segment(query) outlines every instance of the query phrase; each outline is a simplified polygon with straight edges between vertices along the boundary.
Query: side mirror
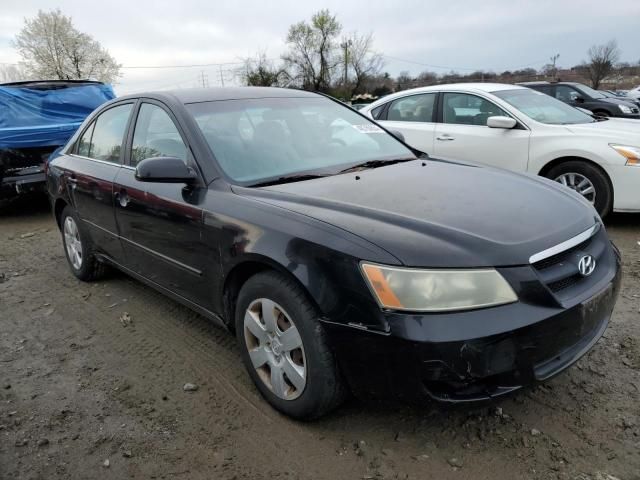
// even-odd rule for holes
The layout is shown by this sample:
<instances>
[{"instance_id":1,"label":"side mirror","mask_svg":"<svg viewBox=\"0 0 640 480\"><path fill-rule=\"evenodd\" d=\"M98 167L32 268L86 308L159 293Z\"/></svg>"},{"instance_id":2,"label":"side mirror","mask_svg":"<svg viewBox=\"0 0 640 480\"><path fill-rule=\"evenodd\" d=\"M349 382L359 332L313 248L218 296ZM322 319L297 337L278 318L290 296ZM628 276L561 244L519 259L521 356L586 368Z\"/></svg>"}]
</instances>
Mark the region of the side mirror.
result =
<instances>
[{"instance_id":1,"label":"side mirror","mask_svg":"<svg viewBox=\"0 0 640 480\"><path fill-rule=\"evenodd\" d=\"M487 126L491 128L511 129L515 127L517 123L515 119L505 116L492 116L487 119Z\"/></svg>"},{"instance_id":2,"label":"side mirror","mask_svg":"<svg viewBox=\"0 0 640 480\"><path fill-rule=\"evenodd\" d=\"M170 183L193 183L197 178L197 174L180 159L173 157L153 157L140 161L136 167L135 176L137 180L145 182Z\"/></svg>"},{"instance_id":3,"label":"side mirror","mask_svg":"<svg viewBox=\"0 0 640 480\"><path fill-rule=\"evenodd\" d=\"M405 137L404 137L403 133L397 130L389 130L389 134L390 133L399 140L405 143L406 143Z\"/></svg>"}]
</instances>

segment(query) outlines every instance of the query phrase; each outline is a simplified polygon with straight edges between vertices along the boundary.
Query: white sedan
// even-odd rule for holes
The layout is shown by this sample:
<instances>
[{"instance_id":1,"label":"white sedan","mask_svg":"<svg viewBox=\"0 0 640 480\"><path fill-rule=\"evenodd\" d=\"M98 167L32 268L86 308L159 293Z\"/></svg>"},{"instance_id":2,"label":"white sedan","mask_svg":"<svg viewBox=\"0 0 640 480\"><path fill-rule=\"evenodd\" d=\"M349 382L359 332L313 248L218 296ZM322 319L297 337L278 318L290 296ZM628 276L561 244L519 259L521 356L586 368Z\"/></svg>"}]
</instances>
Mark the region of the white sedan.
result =
<instances>
[{"instance_id":1,"label":"white sedan","mask_svg":"<svg viewBox=\"0 0 640 480\"><path fill-rule=\"evenodd\" d=\"M365 107L361 112L373 118L390 130L401 132L408 144L436 158L477 162L515 171L534 173L557 181L578 192L594 205L601 217L612 211L640 212L640 121L611 118L594 118L543 93L515 85L481 83L442 85L412 89L387 96Z\"/></svg>"}]
</instances>

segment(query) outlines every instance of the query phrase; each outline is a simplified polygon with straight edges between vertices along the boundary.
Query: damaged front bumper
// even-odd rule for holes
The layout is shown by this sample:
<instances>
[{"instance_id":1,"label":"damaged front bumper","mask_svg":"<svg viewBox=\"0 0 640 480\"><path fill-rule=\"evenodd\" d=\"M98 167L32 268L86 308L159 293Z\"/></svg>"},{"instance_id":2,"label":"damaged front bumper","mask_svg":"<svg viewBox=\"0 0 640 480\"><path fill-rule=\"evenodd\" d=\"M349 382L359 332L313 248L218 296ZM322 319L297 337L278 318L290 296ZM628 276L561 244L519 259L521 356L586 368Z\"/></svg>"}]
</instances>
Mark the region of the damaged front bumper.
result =
<instances>
[{"instance_id":1,"label":"damaged front bumper","mask_svg":"<svg viewBox=\"0 0 640 480\"><path fill-rule=\"evenodd\" d=\"M550 306L530 301L542 295L523 274L521 288L529 288L529 292L520 292L521 301L514 304L474 311L432 315L385 312L389 328L387 332L376 332L328 322L325 325L343 372L354 393L361 398L395 398L407 400L433 399L451 403L487 400L551 378L573 364L595 344L607 327L619 289L621 279L620 258L612 249L611 259L606 272L592 288L563 305Z\"/></svg>"}]
</instances>

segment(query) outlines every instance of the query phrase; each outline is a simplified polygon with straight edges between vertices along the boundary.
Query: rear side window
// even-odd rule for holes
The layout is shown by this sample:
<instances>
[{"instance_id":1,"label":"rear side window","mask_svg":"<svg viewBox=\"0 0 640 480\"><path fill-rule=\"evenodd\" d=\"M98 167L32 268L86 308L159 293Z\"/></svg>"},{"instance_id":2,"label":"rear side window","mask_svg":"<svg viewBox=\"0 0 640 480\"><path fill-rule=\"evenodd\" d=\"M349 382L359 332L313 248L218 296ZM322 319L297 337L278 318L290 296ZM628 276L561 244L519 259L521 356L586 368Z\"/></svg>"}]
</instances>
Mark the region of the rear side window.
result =
<instances>
[{"instance_id":1,"label":"rear side window","mask_svg":"<svg viewBox=\"0 0 640 480\"><path fill-rule=\"evenodd\" d=\"M387 113L387 120L392 121L417 122L433 122L436 93L430 93L428 94L422 94L414 95L394 100L391 104Z\"/></svg>"},{"instance_id":2,"label":"rear side window","mask_svg":"<svg viewBox=\"0 0 640 480\"><path fill-rule=\"evenodd\" d=\"M153 157L166 156L178 158L186 162L187 158L187 149L176 126L171 118L162 108L152 104L145 103L141 106L136 123L133 140L131 162L133 166L145 159Z\"/></svg>"},{"instance_id":3,"label":"rear side window","mask_svg":"<svg viewBox=\"0 0 640 480\"><path fill-rule=\"evenodd\" d=\"M130 113L132 108L132 104L126 104L111 108L99 115L93 123L82 136L78 146L77 154L90 158L116 163L120 163L121 150L125 132Z\"/></svg>"}]
</instances>

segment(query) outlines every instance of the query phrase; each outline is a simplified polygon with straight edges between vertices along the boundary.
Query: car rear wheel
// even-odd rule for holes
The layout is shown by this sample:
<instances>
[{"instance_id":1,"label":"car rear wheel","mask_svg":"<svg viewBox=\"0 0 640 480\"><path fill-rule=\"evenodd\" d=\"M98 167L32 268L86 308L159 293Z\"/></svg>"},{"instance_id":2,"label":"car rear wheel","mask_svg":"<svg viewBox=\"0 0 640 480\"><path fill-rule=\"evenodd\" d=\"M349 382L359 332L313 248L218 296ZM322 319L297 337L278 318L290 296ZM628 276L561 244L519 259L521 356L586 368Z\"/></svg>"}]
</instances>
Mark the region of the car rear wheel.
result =
<instances>
[{"instance_id":1,"label":"car rear wheel","mask_svg":"<svg viewBox=\"0 0 640 480\"><path fill-rule=\"evenodd\" d=\"M263 272L251 277L243 286L238 296L235 322L237 338L245 365L253 381L264 398L275 408L285 414L298 419L312 419L322 416L338 406L344 400L345 392L334 356L327 343L325 332L318 319L319 315L315 308L309 301L299 285L277 272Z\"/></svg>"},{"instance_id":2,"label":"car rear wheel","mask_svg":"<svg viewBox=\"0 0 640 480\"><path fill-rule=\"evenodd\" d=\"M610 212L612 206L613 194L610 184L605 174L598 168L584 161L568 161L554 167L547 173L547 177L560 183L582 195L585 199L589 201L603 218Z\"/></svg>"},{"instance_id":3,"label":"car rear wheel","mask_svg":"<svg viewBox=\"0 0 640 480\"><path fill-rule=\"evenodd\" d=\"M71 270L76 277L84 281L90 281L95 280L102 276L105 268L103 264L96 259L93 250L93 246L88 235L84 230L82 225L76 213L71 207L67 206L63 211L60 218L60 223L64 248L67 260Z\"/></svg>"}]
</instances>

